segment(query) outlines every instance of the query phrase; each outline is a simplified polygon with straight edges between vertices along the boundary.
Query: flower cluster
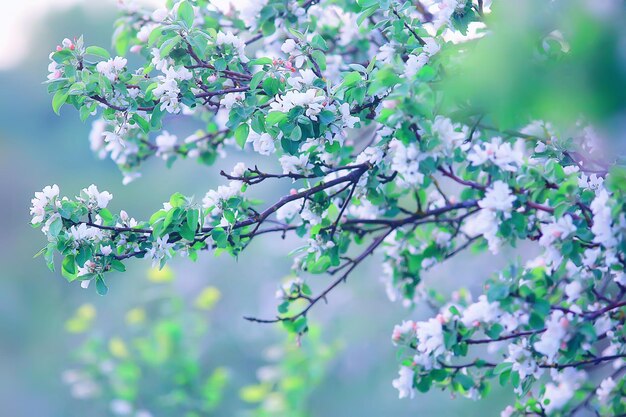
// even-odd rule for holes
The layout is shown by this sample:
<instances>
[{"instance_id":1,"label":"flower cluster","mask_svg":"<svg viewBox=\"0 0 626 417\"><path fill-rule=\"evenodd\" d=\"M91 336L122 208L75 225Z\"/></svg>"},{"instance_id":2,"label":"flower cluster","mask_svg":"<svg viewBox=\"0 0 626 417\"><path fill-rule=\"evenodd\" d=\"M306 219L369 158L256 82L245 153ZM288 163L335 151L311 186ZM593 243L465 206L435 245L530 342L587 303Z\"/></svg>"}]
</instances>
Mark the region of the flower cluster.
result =
<instances>
[{"instance_id":1,"label":"flower cluster","mask_svg":"<svg viewBox=\"0 0 626 417\"><path fill-rule=\"evenodd\" d=\"M626 307L626 215L626 172L610 146L582 115L574 127L537 114L547 105L519 108L509 120L485 110L480 100L459 99L445 87L450 80L459 81L470 52L489 49L498 27L490 28L491 2L466 0L290 2L269 0L223 10L208 0L180 0L153 12L130 6L118 23L115 58L102 48L67 39L52 53L47 84L56 113L65 105L76 107L83 120L96 115L89 146L101 158L110 156L122 171L125 183L139 178L141 163L154 156L171 163L188 157L209 166L229 150L252 151L259 164L238 164L198 202L177 193L147 220L135 220L122 210L116 215L109 209L112 196L92 185L73 199L60 196L58 186L47 187L32 200L32 223L43 230L49 242L42 252L51 268L57 251L62 257L62 274L70 281L94 282L98 292L106 294L105 273L124 270L130 258L146 258L161 268L175 255L196 259L203 250L240 256L252 240L271 233L297 235L303 244L293 251L292 279L278 288L278 313L274 319L247 318L259 322L281 322L287 330L299 336L309 330L307 315L372 254L382 256L382 280L389 298L409 307L423 302L435 309L432 317L396 325L391 340L399 347L400 375L393 383L402 398L438 386L474 399L487 395L492 379L513 386L517 397L502 415L571 415L586 407L602 415L624 414L624 314ZM484 284L484 292L474 297L462 288L447 296L425 286L423 273L467 249L495 252L520 244L542 255L513 263ZM247 189L265 181L285 181L284 197L265 205L247 196ZM555 52L543 37L528 43L547 46L527 59L549 64L566 58L567 47ZM184 139L171 119L193 118L200 129ZM314 275L328 276L326 285L313 291L307 282ZM137 54L140 67L130 69L125 53ZM600 369L601 382L589 377L590 369ZM279 169L274 172L258 168L266 163Z\"/></svg>"}]
</instances>

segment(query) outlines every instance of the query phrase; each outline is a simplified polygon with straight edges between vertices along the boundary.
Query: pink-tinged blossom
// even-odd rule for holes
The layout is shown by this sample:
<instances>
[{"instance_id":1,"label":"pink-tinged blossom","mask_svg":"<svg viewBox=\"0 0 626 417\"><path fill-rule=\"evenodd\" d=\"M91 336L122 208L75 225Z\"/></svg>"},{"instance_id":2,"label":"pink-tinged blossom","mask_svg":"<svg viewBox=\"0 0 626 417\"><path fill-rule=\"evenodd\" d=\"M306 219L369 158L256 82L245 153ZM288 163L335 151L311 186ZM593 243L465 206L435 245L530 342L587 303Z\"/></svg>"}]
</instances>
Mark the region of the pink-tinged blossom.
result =
<instances>
[{"instance_id":1,"label":"pink-tinged blossom","mask_svg":"<svg viewBox=\"0 0 626 417\"><path fill-rule=\"evenodd\" d=\"M541 225L541 231L542 235L538 242L542 246L547 247L551 245L556 241L565 239L576 232L577 229L573 222L572 216L566 215L550 223Z\"/></svg>"},{"instance_id":2,"label":"pink-tinged blossom","mask_svg":"<svg viewBox=\"0 0 626 417\"><path fill-rule=\"evenodd\" d=\"M234 92L236 93L226 93L220 101L220 105L229 110L236 104L240 103L244 100L245 96L243 93L239 92Z\"/></svg>"},{"instance_id":3,"label":"pink-tinged blossom","mask_svg":"<svg viewBox=\"0 0 626 417\"><path fill-rule=\"evenodd\" d=\"M408 336L410 338L416 337L416 323L411 320L404 321L399 325L395 325L392 334L392 343L396 344L403 338Z\"/></svg>"}]
</instances>

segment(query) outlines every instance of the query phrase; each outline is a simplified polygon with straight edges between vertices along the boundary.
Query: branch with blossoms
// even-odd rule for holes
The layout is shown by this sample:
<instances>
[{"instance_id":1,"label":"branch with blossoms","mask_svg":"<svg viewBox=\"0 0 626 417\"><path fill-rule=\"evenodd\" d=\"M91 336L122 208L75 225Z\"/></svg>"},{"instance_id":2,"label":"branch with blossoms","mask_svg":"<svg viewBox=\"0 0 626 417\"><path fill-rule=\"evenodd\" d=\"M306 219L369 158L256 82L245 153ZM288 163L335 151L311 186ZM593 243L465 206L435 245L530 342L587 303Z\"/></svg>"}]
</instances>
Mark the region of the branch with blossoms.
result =
<instances>
[{"instance_id":1,"label":"branch with blossoms","mask_svg":"<svg viewBox=\"0 0 626 417\"><path fill-rule=\"evenodd\" d=\"M55 113L65 105L76 107L82 120L95 116L89 147L102 159L110 156L124 175L124 184L139 178L143 161L156 156L170 165L179 159L195 159L209 167L228 152L242 151L254 156L254 166L237 163L230 173L219 172L227 182L207 191L201 201L177 193L148 219L137 221L122 210L117 215L108 208L112 195L91 185L74 198L62 197L57 185L44 188L31 202L32 225L40 227L49 242L41 252L52 269L56 253L61 256L61 274L105 295L110 272L123 272L131 258L146 258L160 268L176 255L194 260L205 250L239 257L257 236L273 234L300 240L289 276L277 288L277 314L270 318L245 317L248 321L280 324L298 337L307 332L311 309L331 296L370 255L383 258L382 277L388 297L409 307L424 303L436 312L427 320L408 320L395 327L392 337L400 359L399 377L392 382L402 398L437 387L474 399L488 395L492 381L515 388L516 402L502 412L503 417L534 415L573 415L584 408L606 416L626 413L626 384L621 372L610 373L607 368L624 369L624 316L626 312L625 238L626 170L592 126L582 120L576 128L562 128L519 111L523 124L501 127L497 118L472 103L447 100L442 86L471 47L494 35L488 30L471 40L469 24L489 29L490 2L464 0L323 2L265 0L223 11L207 0L181 0L153 12L131 7L118 21L114 43L118 57L101 48L66 39L50 56L48 84ZM462 288L448 296L424 286L423 273L467 250L493 252L522 243L541 251L539 258L515 262L487 281L477 298ZM263 208L246 194L249 188L270 180L284 188L284 196ZM176 119L191 119L198 130L184 139L165 129ZM136 54L141 66L129 68L126 53ZM554 56L538 51L536 59L547 60ZM591 373L603 378L601 384L591 383ZM448 41L451 36L462 39L458 45Z\"/></svg>"}]
</instances>

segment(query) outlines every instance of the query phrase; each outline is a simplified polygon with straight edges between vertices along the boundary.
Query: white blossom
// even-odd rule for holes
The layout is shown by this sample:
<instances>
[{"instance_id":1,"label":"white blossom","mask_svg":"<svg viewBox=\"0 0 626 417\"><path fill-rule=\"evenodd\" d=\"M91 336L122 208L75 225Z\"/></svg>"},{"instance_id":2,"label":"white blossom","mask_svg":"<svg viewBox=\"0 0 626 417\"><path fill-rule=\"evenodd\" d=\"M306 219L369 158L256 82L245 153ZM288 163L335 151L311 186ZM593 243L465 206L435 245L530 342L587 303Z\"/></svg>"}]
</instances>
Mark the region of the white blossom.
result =
<instances>
[{"instance_id":1,"label":"white blossom","mask_svg":"<svg viewBox=\"0 0 626 417\"><path fill-rule=\"evenodd\" d=\"M125 400L121 399L115 399L111 401L110 406L111 412L116 415L122 416L131 415L133 408L132 404Z\"/></svg>"},{"instance_id":2,"label":"white blossom","mask_svg":"<svg viewBox=\"0 0 626 417\"><path fill-rule=\"evenodd\" d=\"M226 33L221 31L217 33L216 41L216 45L220 46L229 45L233 47L236 51L239 59L242 63L246 63L250 61L245 54L245 42L237 36L230 31Z\"/></svg>"},{"instance_id":3,"label":"white blossom","mask_svg":"<svg viewBox=\"0 0 626 417\"><path fill-rule=\"evenodd\" d=\"M236 93L226 93L220 101L220 105L230 110L235 104L241 102L245 97L244 93L238 92L234 92Z\"/></svg>"},{"instance_id":4,"label":"white blossom","mask_svg":"<svg viewBox=\"0 0 626 417\"><path fill-rule=\"evenodd\" d=\"M241 181L232 181L227 185L218 186L217 190L209 190L203 199L203 207L206 209L212 209L211 214L213 216L219 216L223 211L223 203L231 198L240 194L241 188Z\"/></svg>"},{"instance_id":5,"label":"white blossom","mask_svg":"<svg viewBox=\"0 0 626 417\"><path fill-rule=\"evenodd\" d=\"M178 113L180 110L179 96L180 92L179 82L189 80L193 77L192 73L184 67L176 69L173 67L163 66L162 69L163 75L157 76L158 85L153 91L154 96L159 100L161 104L160 108L170 113Z\"/></svg>"},{"instance_id":6,"label":"white blossom","mask_svg":"<svg viewBox=\"0 0 626 417\"><path fill-rule=\"evenodd\" d=\"M34 197L31 201L32 205L30 209L30 213L33 217L31 221L32 224L40 223L44 220L45 216L45 210L50 202L58 197L60 191L58 185L55 184L51 186L47 186L40 192L36 192Z\"/></svg>"},{"instance_id":7,"label":"white blossom","mask_svg":"<svg viewBox=\"0 0 626 417\"><path fill-rule=\"evenodd\" d=\"M541 226L541 231L542 235L539 241L539 244L545 247L551 246L555 240L562 240L575 233L577 229L573 223L572 216L566 215L557 220Z\"/></svg>"},{"instance_id":8,"label":"white blossom","mask_svg":"<svg viewBox=\"0 0 626 417\"><path fill-rule=\"evenodd\" d=\"M177 141L177 136L173 135L166 131L164 131L155 138L155 143L157 147L156 155L166 159L172 154L175 149Z\"/></svg>"},{"instance_id":9,"label":"white blossom","mask_svg":"<svg viewBox=\"0 0 626 417\"><path fill-rule=\"evenodd\" d=\"M498 303L490 303L485 295L480 295L479 301L468 306L462 313L461 322L468 327L475 326L480 323L489 324L497 320L501 313Z\"/></svg>"},{"instance_id":10,"label":"white blossom","mask_svg":"<svg viewBox=\"0 0 626 417\"><path fill-rule=\"evenodd\" d=\"M399 176L398 185L406 188L422 184L424 176L419 170L419 162L423 159L424 155L420 153L415 143L411 143L407 146L397 139L392 139L389 144L389 148L392 156L391 169L398 172Z\"/></svg>"},{"instance_id":11,"label":"white blossom","mask_svg":"<svg viewBox=\"0 0 626 417\"><path fill-rule=\"evenodd\" d=\"M354 128L356 123L357 123L361 122L359 118L355 116L352 116L351 113L350 107L348 103L344 103L339 106L339 108L344 125L348 128Z\"/></svg>"},{"instance_id":12,"label":"white blossom","mask_svg":"<svg viewBox=\"0 0 626 417\"><path fill-rule=\"evenodd\" d=\"M274 139L270 134L266 133L260 134L252 130L250 130L247 141L252 143L254 151L255 151L262 155L270 155L275 152L275 148Z\"/></svg>"},{"instance_id":13,"label":"white blossom","mask_svg":"<svg viewBox=\"0 0 626 417\"><path fill-rule=\"evenodd\" d=\"M602 245L606 247L612 247L617 244L616 233L612 224L613 221L611 213L612 204L609 201L609 193L604 189L598 191L595 198L590 205L593 215L593 224L591 228L594 235L594 242Z\"/></svg>"},{"instance_id":14,"label":"white blossom","mask_svg":"<svg viewBox=\"0 0 626 417\"><path fill-rule=\"evenodd\" d=\"M496 211L505 212L505 214L511 211L514 202L516 198L511 192L511 190L505 182L498 180L485 192L485 197L478 202L479 207L489 210Z\"/></svg>"},{"instance_id":15,"label":"white blossom","mask_svg":"<svg viewBox=\"0 0 626 417\"><path fill-rule=\"evenodd\" d=\"M96 66L96 70L112 82L116 81L117 78L121 72L127 64L127 60L122 57L117 56L108 60L99 62Z\"/></svg>"},{"instance_id":16,"label":"white blossom","mask_svg":"<svg viewBox=\"0 0 626 417\"><path fill-rule=\"evenodd\" d=\"M162 260L171 258L170 250L176 245L173 243L169 243L169 234L165 234L164 236L158 238L153 242L151 247L146 251L146 256L152 260L152 266L153 268L158 266Z\"/></svg>"},{"instance_id":17,"label":"white blossom","mask_svg":"<svg viewBox=\"0 0 626 417\"><path fill-rule=\"evenodd\" d=\"M563 312L558 310L552 312L546 323L546 331L542 333L539 341L535 342L533 346L536 351L545 355L549 363L554 361L563 341L567 334L568 321Z\"/></svg>"},{"instance_id":18,"label":"white blossom","mask_svg":"<svg viewBox=\"0 0 626 417\"><path fill-rule=\"evenodd\" d=\"M278 111L286 113L296 107L301 107L305 109L305 114L312 120L317 120L317 116L323 109L326 98L325 96L317 94L318 90L312 88L302 92L291 90L281 96L277 95L275 97L275 101L270 104L270 108L274 111Z\"/></svg>"},{"instance_id":19,"label":"white blossom","mask_svg":"<svg viewBox=\"0 0 626 417\"><path fill-rule=\"evenodd\" d=\"M417 350L422 353L435 356L442 354L445 349L443 335L443 330L441 321L436 318L432 318L427 321L417 322L415 326L416 328L416 333L418 341Z\"/></svg>"},{"instance_id":20,"label":"white blossom","mask_svg":"<svg viewBox=\"0 0 626 417\"><path fill-rule=\"evenodd\" d=\"M493 254L497 254L501 245L501 239L497 236L500 221L497 216L496 212L488 210L480 210L478 214L469 217L462 226L463 231L470 236L475 236L482 235L488 242L489 249Z\"/></svg>"},{"instance_id":21,"label":"white blossom","mask_svg":"<svg viewBox=\"0 0 626 417\"><path fill-rule=\"evenodd\" d=\"M289 222L293 221L300 211L303 205L302 200L293 200L283 205L277 210L276 215L278 221L285 222Z\"/></svg>"},{"instance_id":22,"label":"white blossom","mask_svg":"<svg viewBox=\"0 0 626 417\"><path fill-rule=\"evenodd\" d=\"M96 227L88 226L84 223L70 227L68 231L70 236L73 240L79 244L83 242L90 241L95 241L103 239L103 234L102 230Z\"/></svg>"},{"instance_id":23,"label":"white blossom","mask_svg":"<svg viewBox=\"0 0 626 417\"><path fill-rule=\"evenodd\" d=\"M105 191L99 192L99 191L96 185L93 184L86 188L81 191L86 195L87 199L86 203L89 209L93 210L97 208L102 209L107 207L108 203L112 200L113 196L109 192Z\"/></svg>"},{"instance_id":24,"label":"white blossom","mask_svg":"<svg viewBox=\"0 0 626 417\"><path fill-rule=\"evenodd\" d=\"M298 156L287 155L283 155L279 160L282 168L283 174L297 174L307 172L312 166L309 162L309 154L302 154Z\"/></svg>"},{"instance_id":25,"label":"white blossom","mask_svg":"<svg viewBox=\"0 0 626 417\"><path fill-rule=\"evenodd\" d=\"M408 397L413 398L415 395L415 389L413 386L413 381L415 373L411 368L405 366L401 366L399 370L399 377L392 382L393 387L399 391L399 397L400 399Z\"/></svg>"},{"instance_id":26,"label":"white blossom","mask_svg":"<svg viewBox=\"0 0 626 417\"><path fill-rule=\"evenodd\" d=\"M281 49L284 53L289 55L291 59L293 59L297 68L300 68L304 64L305 58L304 54L300 51L298 46L294 39L286 39L282 45Z\"/></svg>"},{"instance_id":27,"label":"white blossom","mask_svg":"<svg viewBox=\"0 0 626 417\"><path fill-rule=\"evenodd\" d=\"M522 140L516 141L514 147L508 142L503 143L501 137L495 137L489 142L485 142L473 146L467 157L467 158L473 165L478 166L490 162L497 166L501 169L505 171L515 172L524 162L524 145Z\"/></svg>"},{"instance_id":28,"label":"white blossom","mask_svg":"<svg viewBox=\"0 0 626 417\"><path fill-rule=\"evenodd\" d=\"M413 78L421 68L429 62L431 57L435 55L441 48L435 39L431 37L425 37L423 39L425 43L421 53L417 55L411 54L409 55L407 60L405 66L404 74L406 78ZM382 55L387 58L384 54Z\"/></svg>"},{"instance_id":29,"label":"white blossom","mask_svg":"<svg viewBox=\"0 0 626 417\"><path fill-rule=\"evenodd\" d=\"M612 377L608 377L601 381L600 387L596 390L596 394L600 403L606 403L610 396L612 391L616 386L616 384Z\"/></svg>"},{"instance_id":30,"label":"white blossom","mask_svg":"<svg viewBox=\"0 0 626 417\"><path fill-rule=\"evenodd\" d=\"M312 69L300 69L300 76L296 77L292 76L287 80L288 84L294 88L299 90L303 87L308 87L312 85L314 81L318 78L315 74Z\"/></svg>"}]
</instances>

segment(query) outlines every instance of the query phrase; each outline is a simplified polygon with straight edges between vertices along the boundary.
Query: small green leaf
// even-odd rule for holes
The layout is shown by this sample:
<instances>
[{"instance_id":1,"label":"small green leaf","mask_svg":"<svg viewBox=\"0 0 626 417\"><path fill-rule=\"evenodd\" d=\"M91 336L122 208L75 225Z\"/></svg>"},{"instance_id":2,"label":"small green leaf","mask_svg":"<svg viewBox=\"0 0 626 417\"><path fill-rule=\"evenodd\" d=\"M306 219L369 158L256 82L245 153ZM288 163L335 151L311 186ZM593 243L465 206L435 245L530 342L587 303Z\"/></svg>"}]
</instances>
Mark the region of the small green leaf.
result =
<instances>
[{"instance_id":1,"label":"small green leaf","mask_svg":"<svg viewBox=\"0 0 626 417\"><path fill-rule=\"evenodd\" d=\"M125 272L126 270L126 268L124 264L120 261L116 259L112 259L110 263L111 268L114 270L121 272Z\"/></svg>"},{"instance_id":2,"label":"small green leaf","mask_svg":"<svg viewBox=\"0 0 626 417\"><path fill-rule=\"evenodd\" d=\"M291 140L294 141L299 141L302 137L302 129L299 127L301 126L296 125L296 126L292 131L290 135Z\"/></svg>"},{"instance_id":3,"label":"small green leaf","mask_svg":"<svg viewBox=\"0 0 626 417\"><path fill-rule=\"evenodd\" d=\"M249 85L250 89L251 90L255 90L265 75L265 71L258 71L260 72L255 73L251 80Z\"/></svg>"},{"instance_id":4,"label":"small green leaf","mask_svg":"<svg viewBox=\"0 0 626 417\"><path fill-rule=\"evenodd\" d=\"M177 14L178 18L184 22L187 28L191 28L193 26L194 16L194 11L192 6L189 1L185 0L181 2L180 1Z\"/></svg>"},{"instance_id":5,"label":"small green leaf","mask_svg":"<svg viewBox=\"0 0 626 417\"><path fill-rule=\"evenodd\" d=\"M62 229L63 227L63 223L62 218L58 217L50 224L49 229L49 234L53 237L57 237Z\"/></svg>"},{"instance_id":6,"label":"small green leaf","mask_svg":"<svg viewBox=\"0 0 626 417\"><path fill-rule=\"evenodd\" d=\"M61 89L56 92L53 97L52 102L52 107L54 112L58 115L61 107L66 101L69 96L67 89Z\"/></svg>"},{"instance_id":7,"label":"small green leaf","mask_svg":"<svg viewBox=\"0 0 626 417\"><path fill-rule=\"evenodd\" d=\"M62 275L70 282L76 280L77 276L76 277L77 272L75 258L73 255L68 255L63 259L62 266Z\"/></svg>"},{"instance_id":8,"label":"small green leaf","mask_svg":"<svg viewBox=\"0 0 626 417\"><path fill-rule=\"evenodd\" d=\"M310 265L309 266L308 271L313 274L320 274L326 272L331 265L331 260L329 256L325 255L323 255L316 261Z\"/></svg>"},{"instance_id":9,"label":"small green leaf","mask_svg":"<svg viewBox=\"0 0 626 417\"><path fill-rule=\"evenodd\" d=\"M108 292L108 288L104 280L100 275L96 279L96 289L98 294L102 296L106 295Z\"/></svg>"},{"instance_id":10,"label":"small green leaf","mask_svg":"<svg viewBox=\"0 0 626 417\"><path fill-rule=\"evenodd\" d=\"M105 49L101 47L95 46L90 46L86 48L85 52L88 54L101 57L105 59L110 59L111 57L109 52Z\"/></svg>"},{"instance_id":11,"label":"small green leaf","mask_svg":"<svg viewBox=\"0 0 626 417\"><path fill-rule=\"evenodd\" d=\"M271 126L271 125L275 125L284 120L287 118L287 114L284 113L279 111L271 111L273 112L269 112L266 118L266 123Z\"/></svg>"},{"instance_id":12,"label":"small green leaf","mask_svg":"<svg viewBox=\"0 0 626 417\"><path fill-rule=\"evenodd\" d=\"M246 123L242 123L236 129L234 134L236 142L243 150L249 134L249 129L250 131L249 125Z\"/></svg>"}]
</instances>

